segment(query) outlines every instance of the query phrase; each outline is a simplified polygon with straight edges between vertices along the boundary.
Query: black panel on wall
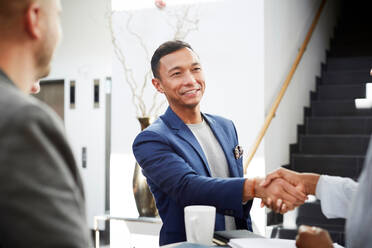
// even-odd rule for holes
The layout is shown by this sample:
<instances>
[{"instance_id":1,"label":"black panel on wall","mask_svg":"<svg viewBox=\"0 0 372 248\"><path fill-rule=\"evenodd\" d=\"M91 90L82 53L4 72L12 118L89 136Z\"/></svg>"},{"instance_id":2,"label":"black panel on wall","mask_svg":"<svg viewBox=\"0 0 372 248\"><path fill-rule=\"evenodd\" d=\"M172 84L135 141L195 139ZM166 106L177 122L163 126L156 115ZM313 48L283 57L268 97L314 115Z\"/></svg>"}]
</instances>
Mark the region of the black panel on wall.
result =
<instances>
[{"instance_id":1,"label":"black panel on wall","mask_svg":"<svg viewBox=\"0 0 372 248\"><path fill-rule=\"evenodd\" d=\"M94 82L94 108L99 108L99 104L100 98L99 100L100 92L100 83L99 79L95 79Z\"/></svg>"},{"instance_id":2,"label":"black panel on wall","mask_svg":"<svg viewBox=\"0 0 372 248\"><path fill-rule=\"evenodd\" d=\"M76 89L76 81L70 81L70 109L74 109L75 107L75 101L76 91L75 93Z\"/></svg>"},{"instance_id":3,"label":"black panel on wall","mask_svg":"<svg viewBox=\"0 0 372 248\"><path fill-rule=\"evenodd\" d=\"M87 168L87 147L82 147L82 168Z\"/></svg>"},{"instance_id":4,"label":"black panel on wall","mask_svg":"<svg viewBox=\"0 0 372 248\"><path fill-rule=\"evenodd\" d=\"M62 120L64 120L64 105L65 101L64 96L64 82L66 82L62 79L59 79L55 80L44 80L40 81L41 90L38 94L34 95L33 96L44 102L48 105L59 115Z\"/></svg>"}]
</instances>

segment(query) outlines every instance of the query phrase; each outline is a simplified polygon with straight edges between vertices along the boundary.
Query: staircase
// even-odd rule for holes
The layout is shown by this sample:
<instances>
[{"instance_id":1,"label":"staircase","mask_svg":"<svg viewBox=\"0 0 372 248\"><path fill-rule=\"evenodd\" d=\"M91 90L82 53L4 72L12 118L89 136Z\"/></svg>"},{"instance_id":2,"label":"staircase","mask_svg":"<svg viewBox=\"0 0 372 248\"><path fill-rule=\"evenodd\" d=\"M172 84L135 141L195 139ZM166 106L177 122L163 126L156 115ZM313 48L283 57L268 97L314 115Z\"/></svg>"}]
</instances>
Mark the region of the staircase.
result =
<instances>
[{"instance_id":1,"label":"staircase","mask_svg":"<svg viewBox=\"0 0 372 248\"><path fill-rule=\"evenodd\" d=\"M371 1L343 1L343 8L342 15L335 33L335 38L331 43L331 49L327 55L327 63L323 65L321 77L317 79L317 85L316 92L311 92L311 107L305 109L304 125L298 126L298 142L290 147L290 165L283 166L299 172L310 172L351 178L357 181L362 169L365 156L372 132L372 109L356 109L354 98L366 98L366 82L372 82L372 77L368 75L372 67L372 38L370 13L372 9ZM296 220L298 226L303 224L325 228L329 231L334 242L344 245L345 241L344 229L345 219L328 219L322 214L319 201L305 203L299 207ZM298 229L287 229L279 226L273 229L272 237L295 239ZM279 218L272 213L268 218L268 224L274 224Z\"/></svg>"}]
</instances>

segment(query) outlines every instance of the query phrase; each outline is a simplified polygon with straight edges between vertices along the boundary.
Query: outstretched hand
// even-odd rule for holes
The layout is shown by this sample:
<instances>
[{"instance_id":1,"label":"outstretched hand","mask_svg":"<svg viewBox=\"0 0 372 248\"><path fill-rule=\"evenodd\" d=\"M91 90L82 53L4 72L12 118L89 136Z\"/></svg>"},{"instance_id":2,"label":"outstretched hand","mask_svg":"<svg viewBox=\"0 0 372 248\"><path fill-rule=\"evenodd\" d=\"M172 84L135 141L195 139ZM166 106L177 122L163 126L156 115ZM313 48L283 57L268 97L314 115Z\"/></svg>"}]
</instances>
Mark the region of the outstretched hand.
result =
<instances>
[{"instance_id":1,"label":"outstretched hand","mask_svg":"<svg viewBox=\"0 0 372 248\"><path fill-rule=\"evenodd\" d=\"M260 182L260 186L264 187L268 187L270 185L276 180L280 178L286 181L295 187L299 191L303 192L306 195L315 194L316 185L319 179L319 175L311 173L300 173L283 168L280 168L275 171L267 175L264 181ZM283 205L279 208L280 203L280 199L269 199L261 201L261 207L266 206L272 208L273 202L276 207L280 209L280 211L275 211L281 213L286 212Z\"/></svg>"},{"instance_id":2,"label":"outstretched hand","mask_svg":"<svg viewBox=\"0 0 372 248\"><path fill-rule=\"evenodd\" d=\"M270 184L265 187L261 186L261 182L257 185L256 190L256 197L261 198L263 202L265 202L267 206L274 210L276 212L284 213L295 208L296 207L303 204L307 197L302 191L298 189L293 185L285 180L281 178L277 178L270 181Z\"/></svg>"},{"instance_id":3,"label":"outstretched hand","mask_svg":"<svg viewBox=\"0 0 372 248\"><path fill-rule=\"evenodd\" d=\"M269 185L272 181L278 178L281 178L285 180L293 185L299 190L306 193L304 194L310 194L307 192L305 192L305 184L304 180L302 178L300 173L283 168L280 168L275 171L267 175L264 181L262 183L261 181L261 186L265 187Z\"/></svg>"}]
</instances>

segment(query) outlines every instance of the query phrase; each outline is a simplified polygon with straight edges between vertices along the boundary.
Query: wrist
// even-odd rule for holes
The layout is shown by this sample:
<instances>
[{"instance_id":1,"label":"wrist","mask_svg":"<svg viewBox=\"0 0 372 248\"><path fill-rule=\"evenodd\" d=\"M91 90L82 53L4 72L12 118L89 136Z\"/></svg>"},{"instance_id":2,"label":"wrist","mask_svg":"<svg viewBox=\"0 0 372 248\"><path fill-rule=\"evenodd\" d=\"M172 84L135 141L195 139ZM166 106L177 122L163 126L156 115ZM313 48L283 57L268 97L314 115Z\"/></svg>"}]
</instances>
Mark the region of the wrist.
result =
<instances>
[{"instance_id":1,"label":"wrist","mask_svg":"<svg viewBox=\"0 0 372 248\"><path fill-rule=\"evenodd\" d=\"M320 176L319 174L311 173L305 173L301 174L302 179L304 183L305 187L306 194L309 195L307 194L315 195L316 189L317 184Z\"/></svg>"},{"instance_id":2,"label":"wrist","mask_svg":"<svg viewBox=\"0 0 372 248\"><path fill-rule=\"evenodd\" d=\"M263 198L264 196L264 190L262 189L265 189L261 186L260 185L264 179L260 178L255 178L255 184L253 185L254 187L254 197L259 198Z\"/></svg>"},{"instance_id":3,"label":"wrist","mask_svg":"<svg viewBox=\"0 0 372 248\"><path fill-rule=\"evenodd\" d=\"M243 191L243 202L250 200L251 200L255 197L257 197L259 185L262 180L262 179L257 178L254 178L250 179L245 179Z\"/></svg>"}]
</instances>

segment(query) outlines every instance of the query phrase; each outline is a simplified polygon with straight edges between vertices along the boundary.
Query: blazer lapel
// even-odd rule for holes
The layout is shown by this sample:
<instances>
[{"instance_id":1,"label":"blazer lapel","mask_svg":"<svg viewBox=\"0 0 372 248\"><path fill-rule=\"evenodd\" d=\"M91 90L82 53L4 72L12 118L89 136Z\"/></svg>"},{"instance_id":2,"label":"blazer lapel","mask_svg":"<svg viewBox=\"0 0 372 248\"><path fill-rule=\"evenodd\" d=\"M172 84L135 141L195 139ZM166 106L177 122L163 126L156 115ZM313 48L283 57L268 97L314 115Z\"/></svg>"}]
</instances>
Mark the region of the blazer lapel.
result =
<instances>
[{"instance_id":1,"label":"blazer lapel","mask_svg":"<svg viewBox=\"0 0 372 248\"><path fill-rule=\"evenodd\" d=\"M183 121L174 113L170 107L169 106L166 112L161 118L167 123L169 127L173 129L178 136L190 144L202 159L204 166L207 171L209 176L211 176L211 172L205 155L199 143L191 131Z\"/></svg>"},{"instance_id":2,"label":"blazer lapel","mask_svg":"<svg viewBox=\"0 0 372 248\"><path fill-rule=\"evenodd\" d=\"M219 123L218 123L213 119L203 114L203 118L207 121L223 150L225 154L226 159L228 163L231 178L232 177L240 177L239 172L236 163L233 151L234 147L233 148L234 144L229 144L228 140L230 140L226 135Z\"/></svg>"}]
</instances>

